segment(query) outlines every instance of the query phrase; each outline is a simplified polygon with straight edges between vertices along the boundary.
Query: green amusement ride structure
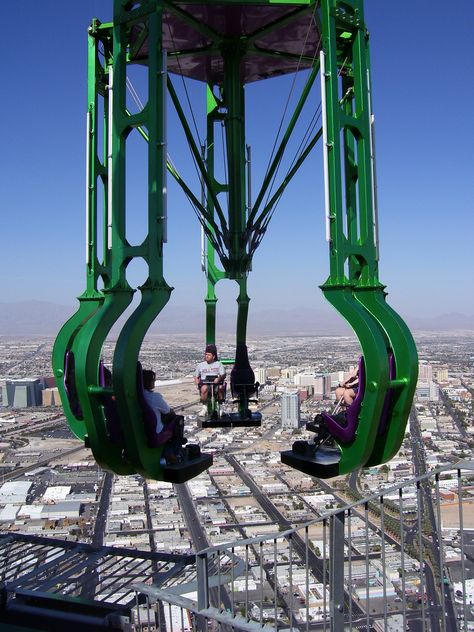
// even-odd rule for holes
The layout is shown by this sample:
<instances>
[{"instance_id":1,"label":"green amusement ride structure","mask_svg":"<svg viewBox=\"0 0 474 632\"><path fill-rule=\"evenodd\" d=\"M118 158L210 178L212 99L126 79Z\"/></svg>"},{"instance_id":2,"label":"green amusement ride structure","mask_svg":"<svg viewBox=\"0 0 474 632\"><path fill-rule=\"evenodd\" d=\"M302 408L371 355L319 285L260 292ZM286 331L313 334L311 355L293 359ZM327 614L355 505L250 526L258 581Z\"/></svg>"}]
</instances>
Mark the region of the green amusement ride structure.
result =
<instances>
[{"instance_id":1,"label":"green amusement ride structure","mask_svg":"<svg viewBox=\"0 0 474 632\"><path fill-rule=\"evenodd\" d=\"M172 289L164 279L163 268L167 221L166 178L173 177L191 203L204 232L203 266L209 288L205 299L207 344L216 342L216 283L225 278L238 283L236 346L245 347L249 302L247 284L254 254L265 233L277 201L319 140L322 145L325 189L326 234L329 250L329 276L321 287L326 298L351 326L363 350L359 364L360 384L354 407L346 416L325 416L326 432L332 441L302 442L282 454L282 461L311 475L328 477L388 461L398 450L403 438L417 380L417 352L407 325L386 302L385 286L378 279L379 258L368 34L364 20L362 0L140 0L115 0L113 22L101 23L95 18L89 30L88 63L86 248L86 289L79 299L79 309L63 326L54 345L53 367L68 423L75 435L85 441L99 464L119 474L139 473L157 479L181 483L209 467L212 457L190 449L181 463L170 466L163 457L164 446L151 444L147 438L137 368L141 344L148 330L169 300ZM250 199L249 160L245 124L245 87L247 83L303 71L307 81L253 203ZM148 150L148 232L142 243L129 243L126 232L128 210L126 193L127 141L132 132L139 133ZM321 90L321 126L312 135L273 194L269 195L282 157L318 76ZM173 103L199 172L202 191L194 192L167 158L166 101ZM207 138L203 147L196 141L172 80L173 74L205 83L207 112ZM147 101L136 113L129 112L126 96L129 69L134 64L146 69ZM116 340L111 373L108 378L102 362L103 346L112 328L130 305L137 289L142 298L124 324ZM214 137L217 125L225 128L224 183L218 181ZM134 258L145 261L149 273L143 285L133 288L126 269Z\"/></svg>"}]
</instances>

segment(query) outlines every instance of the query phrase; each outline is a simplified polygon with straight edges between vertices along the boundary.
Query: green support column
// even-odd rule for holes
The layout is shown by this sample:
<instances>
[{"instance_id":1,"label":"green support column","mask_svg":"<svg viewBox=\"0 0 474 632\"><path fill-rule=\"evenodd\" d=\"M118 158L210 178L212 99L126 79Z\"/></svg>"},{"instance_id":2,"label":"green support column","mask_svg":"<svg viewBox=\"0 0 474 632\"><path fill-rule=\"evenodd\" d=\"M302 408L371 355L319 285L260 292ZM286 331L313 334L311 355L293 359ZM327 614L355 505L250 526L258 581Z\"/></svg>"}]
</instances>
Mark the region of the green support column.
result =
<instances>
[{"instance_id":1,"label":"green support column","mask_svg":"<svg viewBox=\"0 0 474 632\"><path fill-rule=\"evenodd\" d=\"M327 166L327 209L329 232L330 275L322 289L327 299L351 325L360 342L365 362L367 384L355 440L348 448L341 446L340 473L354 469L357 459L360 465L378 462L400 446L416 383L416 349L406 325L385 302L384 289L378 278L378 256L376 240L376 221L373 196L374 189L372 161L371 108L369 96L368 37L364 22L362 0L322 0L323 52L323 97L325 101L325 158ZM378 433L381 413L389 385L388 356L393 351L396 362L396 378L406 387L397 389L394 397L397 402L391 413L385 434Z\"/></svg>"},{"instance_id":2,"label":"green support column","mask_svg":"<svg viewBox=\"0 0 474 632\"><path fill-rule=\"evenodd\" d=\"M97 289L100 269L97 253L97 231L98 211L97 180L106 174L106 167L97 154L97 134L98 122L97 107L98 95L106 92L104 70L100 63L98 53L98 43L102 37L98 22L94 20L89 30L88 39L88 84L86 130L87 134L86 149L87 180L86 185L86 289L79 299L79 309L64 325L58 335L53 348L52 361L53 370L64 411L72 432L82 440L87 432L83 414L73 413L64 382L65 361L66 353L71 353L75 356L77 344L77 336L83 326L97 311L104 301L104 295ZM105 206L103 216L106 216Z\"/></svg>"},{"instance_id":3,"label":"green support column","mask_svg":"<svg viewBox=\"0 0 474 632\"><path fill-rule=\"evenodd\" d=\"M205 320L205 336L206 344L216 344L216 317L217 299L215 288L218 281L226 277L225 273L217 267L215 250L208 238L205 238L204 264L207 281L207 292L205 300L206 311ZM211 86L206 85L206 122L207 134L205 150L205 162L208 175L216 194L227 191L227 186L219 183L215 177L215 134L214 127L221 122L222 118L218 110L218 103L213 93ZM205 205L210 215L214 217L215 206L211 194L206 197L203 193L202 204ZM212 228L208 223L208 227L212 232ZM203 192L205 188L203 183Z\"/></svg>"},{"instance_id":4,"label":"green support column","mask_svg":"<svg viewBox=\"0 0 474 632\"><path fill-rule=\"evenodd\" d=\"M239 295L237 299L238 309L237 316L236 339L236 344L246 344L246 337L248 317L249 305L250 299L247 293L247 277L245 276L238 280L239 288Z\"/></svg>"},{"instance_id":5,"label":"green support column","mask_svg":"<svg viewBox=\"0 0 474 632\"><path fill-rule=\"evenodd\" d=\"M361 78L365 70L365 58L360 53L361 42L366 36L360 0L348 0L344 5L348 11L342 11L340 0L322 0L323 51L321 65L324 127L325 159L328 168L326 182L327 191L326 198L329 232L330 276L322 288L326 298L350 324L359 340L365 361L366 385L356 436L349 446L341 446L340 474L364 465L370 456L374 444L388 382L388 362L384 336L374 319L353 296L352 290L358 279L350 277L354 269L350 264L352 256L359 262L364 278L376 284L375 253L372 231L367 228L372 224L371 181L367 179L363 165L370 152L368 110ZM357 165L355 160L352 136L357 140ZM350 99L352 111L350 115L344 99ZM342 65L347 78L341 77ZM343 160L345 167L344 174L341 168Z\"/></svg>"},{"instance_id":6,"label":"green support column","mask_svg":"<svg viewBox=\"0 0 474 632\"><path fill-rule=\"evenodd\" d=\"M148 234L142 246L125 248L123 264L126 265L126 257L140 256L148 263L148 278L140 288L142 301L124 325L117 341L113 364L114 384L120 416L126 435L127 446L138 469L143 475L158 479L162 478L160 459L163 448L150 448L146 440L142 415L137 396L136 367L142 342L150 326L169 300L172 289L166 282L163 275L163 247L165 236L166 214L166 135L165 131L166 59L162 44L162 3L157 3L154 9L147 16L149 50L148 61L148 102L136 120L141 123L141 117L148 132ZM114 21L120 21L122 3L117 0ZM121 80L121 85L125 90L125 75Z\"/></svg>"},{"instance_id":7,"label":"green support column","mask_svg":"<svg viewBox=\"0 0 474 632\"><path fill-rule=\"evenodd\" d=\"M246 170L244 89L240 79L240 67L244 52L238 42L226 42L222 47L225 75L223 90L224 101L227 111L225 118L226 142L228 173L228 185L229 189L228 202L229 229L230 235L229 262L228 274L229 278L238 279L248 270L249 263L243 233L246 227Z\"/></svg>"}]
</instances>

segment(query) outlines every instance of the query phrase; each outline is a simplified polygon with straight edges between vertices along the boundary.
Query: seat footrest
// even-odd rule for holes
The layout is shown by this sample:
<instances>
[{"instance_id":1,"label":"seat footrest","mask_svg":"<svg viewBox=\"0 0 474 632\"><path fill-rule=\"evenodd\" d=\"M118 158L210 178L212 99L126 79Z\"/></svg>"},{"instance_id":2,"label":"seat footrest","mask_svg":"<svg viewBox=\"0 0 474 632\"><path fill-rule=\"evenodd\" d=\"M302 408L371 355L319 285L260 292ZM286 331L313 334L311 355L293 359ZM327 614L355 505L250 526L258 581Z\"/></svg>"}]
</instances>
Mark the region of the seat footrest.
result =
<instances>
[{"instance_id":1,"label":"seat footrest","mask_svg":"<svg viewBox=\"0 0 474 632\"><path fill-rule=\"evenodd\" d=\"M293 444L292 450L281 452L281 462L306 474L320 478L331 478L339 474L339 464L341 456L340 450L336 447L329 447L322 445L316 448L314 445L304 441L298 441Z\"/></svg>"},{"instance_id":2,"label":"seat footrest","mask_svg":"<svg viewBox=\"0 0 474 632\"><path fill-rule=\"evenodd\" d=\"M219 427L223 428L228 427L261 427L262 416L260 412L252 412L250 416L243 417L237 412L235 413L225 413L220 417L216 419L208 419L202 421L202 428L215 428Z\"/></svg>"},{"instance_id":3,"label":"seat footrest","mask_svg":"<svg viewBox=\"0 0 474 632\"><path fill-rule=\"evenodd\" d=\"M184 457L181 462L174 464L168 464L163 466L163 480L172 483L183 483L198 475L213 465L213 455L206 453L201 453L199 446L192 444L186 447L183 451Z\"/></svg>"}]
</instances>

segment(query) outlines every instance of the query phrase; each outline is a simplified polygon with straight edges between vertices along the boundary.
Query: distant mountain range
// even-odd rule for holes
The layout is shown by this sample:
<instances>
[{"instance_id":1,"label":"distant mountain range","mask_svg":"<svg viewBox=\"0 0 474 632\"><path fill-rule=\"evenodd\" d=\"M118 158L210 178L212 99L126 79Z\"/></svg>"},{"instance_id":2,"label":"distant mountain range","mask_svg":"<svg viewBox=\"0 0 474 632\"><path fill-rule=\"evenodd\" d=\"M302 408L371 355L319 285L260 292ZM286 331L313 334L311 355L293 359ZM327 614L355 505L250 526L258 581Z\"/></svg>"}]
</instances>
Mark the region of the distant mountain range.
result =
<instances>
[{"instance_id":1,"label":"distant mountain range","mask_svg":"<svg viewBox=\"0 0 474 632\"><path fill-rule=\"evenodd\" d=\"M344 320L333 311L304 308L273 309L251 312L249 318L249 335L294 335L303 334L326 335L346 335L351 332ZM0 335L14 336L19 335L56 335L62 325L74 312L76 308L42 301L26 301L14 303L0 303ZM190 308L168 305L155 325L151 326L150 333L178 334L182 333L201 334L205 329L204 309ZM474 331L474 315L463 315L456 312L427 318L405 316L409 327L415 331ZM232 333L235 329L235 314L218 314L218 330L224 333Z\"/></svg>"}]
</instances>

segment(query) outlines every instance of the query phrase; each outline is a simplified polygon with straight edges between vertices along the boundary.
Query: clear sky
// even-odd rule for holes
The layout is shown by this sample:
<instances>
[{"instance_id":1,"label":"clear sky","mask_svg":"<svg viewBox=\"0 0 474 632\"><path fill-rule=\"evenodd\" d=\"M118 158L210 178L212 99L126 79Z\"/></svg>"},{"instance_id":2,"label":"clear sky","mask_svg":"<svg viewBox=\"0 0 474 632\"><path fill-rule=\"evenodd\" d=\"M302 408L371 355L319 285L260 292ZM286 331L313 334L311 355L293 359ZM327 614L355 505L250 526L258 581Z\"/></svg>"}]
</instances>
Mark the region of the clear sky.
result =
<instances>
[{"instance_id":1,"label":"clear sky","mask_svg":"<svg viewBox=\"0 0 474 632\"><path fill-rule=\"evenodd\" d=\"M376 125L381 261L380 278L388 287L390 304L403 315L431 316L453 311L474 314L473 200L474 90L470 69L474 56L474 3L470 0L396 2L365 0L366 19L371 35L373 101ZM0 267L2 301L13 302L34 299L72 305L85 286L84 241L86 66L86 30L93 15L107 22L112 16L112 0L43 1L6 2L1 11L5 28L1 39L3 75L0 205L2 209ZM325 242L320 144L312 160L290 186L255 257L248 289L254 311L274 307L322 307L324 300L318 287L328 276L327 246ZM199 226L190 206L170 182L169 209L169 240L165 250L167 282L176 288L171 299L176 306L200 306L206 287L199 265ZM247 117L255 167L253 188L256 192L258 177L265 165L288 93L291 80L278 80L248 87ZM192 165L170 115L170 153L182 174L193 173ZM227 312L234 307L235 288L228 282L221 292ZM202 111L204 95L203 85L193 84L189 91L202 100L196 109ZM130 166L130 178L140 182L140 159ZM130 219L130 234L139 235L141 228ZM140 205L140 193L132 202ZM137 279L143 271L136 265Z\"/></svg>"}]
</instances>

